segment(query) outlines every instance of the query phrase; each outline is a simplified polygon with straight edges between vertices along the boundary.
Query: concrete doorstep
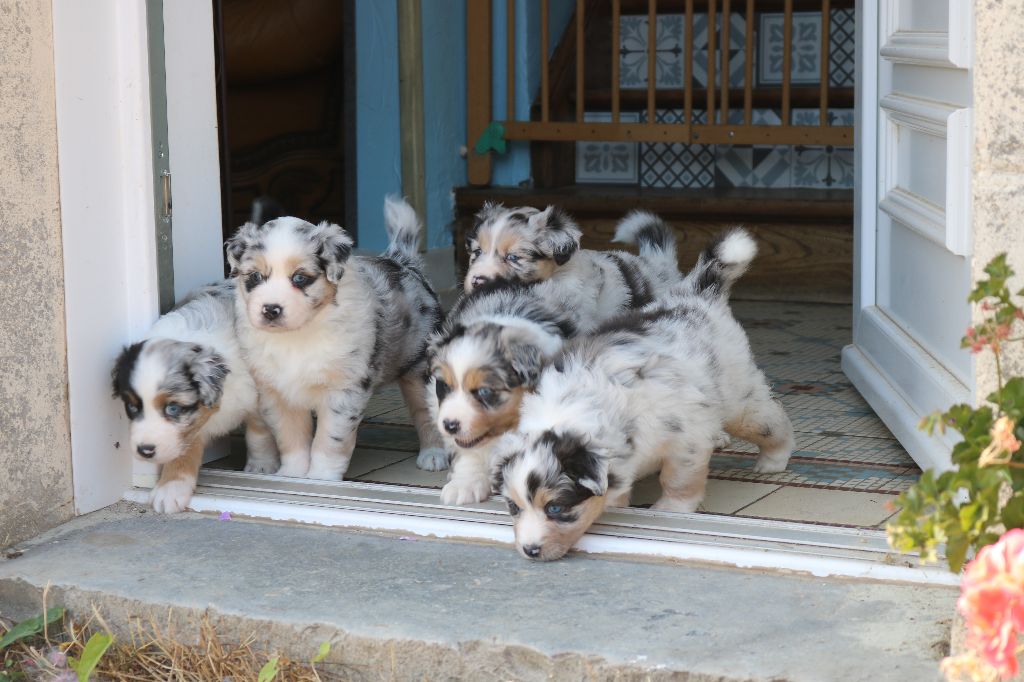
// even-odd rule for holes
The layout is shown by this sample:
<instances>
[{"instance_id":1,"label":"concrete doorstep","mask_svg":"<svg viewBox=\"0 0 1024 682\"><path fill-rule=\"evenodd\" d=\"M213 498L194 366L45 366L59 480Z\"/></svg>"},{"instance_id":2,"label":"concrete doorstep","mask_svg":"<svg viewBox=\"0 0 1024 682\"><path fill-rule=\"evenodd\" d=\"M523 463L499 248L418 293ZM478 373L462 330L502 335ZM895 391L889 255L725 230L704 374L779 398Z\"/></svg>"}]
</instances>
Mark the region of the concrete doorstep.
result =
<instances>
[{"instance_id":1,"label":"concrete doorstep","mask_svg":"<svg viewBox=\"0 0 1024 682\"><path fill-rule=\"evenodd\" d=\"M19 547L0 563L0 613L15 619L39 613L44 587L49 584L48 602L86 617L95 606L116 632L136 617L174 623L178 632L198 632L197 621L208 616L223 640L238 640L255 633L258 648L309 661L322 641L332 642L330 658L355 680L852 680L938 680L937 663L947 648L957 592L949 588L860 582L665 562L573 555L553 564L530 563L506 547L237 520L226 521L198 515L160 516L126 503L71 522Z\"/></svg>"}]
</instances>

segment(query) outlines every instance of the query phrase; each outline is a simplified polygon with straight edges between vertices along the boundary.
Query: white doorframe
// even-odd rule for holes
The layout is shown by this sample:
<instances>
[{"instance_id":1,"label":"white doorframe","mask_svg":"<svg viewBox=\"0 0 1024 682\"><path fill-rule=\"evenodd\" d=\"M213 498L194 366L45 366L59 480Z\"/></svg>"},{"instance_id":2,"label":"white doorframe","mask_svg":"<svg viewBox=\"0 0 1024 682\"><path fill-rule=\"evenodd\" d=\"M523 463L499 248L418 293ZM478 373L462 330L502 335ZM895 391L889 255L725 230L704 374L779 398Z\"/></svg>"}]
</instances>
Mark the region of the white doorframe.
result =
<instances>
[{"instance_id":1,"label":"white doorframe","mask_svg":"<svg viewBox=\"0 0 1024 682\"><path fill-rule=\"evenodd\" d=\"M54 0L52 7L58 149L66 311L70 422L75 513L83 514L120 500L131 483L133 459L127 449L127 421L111 399L110 372L113 360L126 340L141 337L158 314L146 13L143 2Z\"/></svg>"}]
</instances>

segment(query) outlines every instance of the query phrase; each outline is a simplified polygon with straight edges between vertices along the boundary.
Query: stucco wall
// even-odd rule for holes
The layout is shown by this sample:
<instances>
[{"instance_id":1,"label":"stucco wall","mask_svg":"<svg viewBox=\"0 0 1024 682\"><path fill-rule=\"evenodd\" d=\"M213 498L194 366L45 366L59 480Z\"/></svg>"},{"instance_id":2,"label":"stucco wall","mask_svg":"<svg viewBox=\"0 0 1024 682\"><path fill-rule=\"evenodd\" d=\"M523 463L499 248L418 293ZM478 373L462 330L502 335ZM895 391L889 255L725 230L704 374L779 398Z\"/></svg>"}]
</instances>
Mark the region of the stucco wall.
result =
<instances>
[{"instance_id":1,"label":"stucco wall","mask_svg":"<svg viewBox=\"0 0 1024 682\"><path fill-rule=\"evenodd\" d=\"M0 139L0 363L0 548L71 518L73 511L69 425L68 421L62 253L58 186L51 10L48 0L5 0L0 7Z\"/></svg>"},{"instance_id":2,"label":"stucco wall","mask_svg":"<svg viewBox=\"0 0 1024 682\"><path fill-rule=\"evenodd\" d=\"M1010 264L1020 273L1024 274L1024 52L1020 48L1020 37L1024 32L1024 14L1017 0L979 0L975 6L975 53L973 95L974 106L973 209L974 250L972 267L974 280L983 275L983 268L992 257L1000 252L1008 251ZM978 399L984 398L995 387L995 367L990 353L978 355L976 367ZM1008 350L1006 372L1024 375L1024 348L1017 343ZM1018 275L1013 285L1014 292L1024 286L1024 276Z\"/></svg>"}]
</instances>

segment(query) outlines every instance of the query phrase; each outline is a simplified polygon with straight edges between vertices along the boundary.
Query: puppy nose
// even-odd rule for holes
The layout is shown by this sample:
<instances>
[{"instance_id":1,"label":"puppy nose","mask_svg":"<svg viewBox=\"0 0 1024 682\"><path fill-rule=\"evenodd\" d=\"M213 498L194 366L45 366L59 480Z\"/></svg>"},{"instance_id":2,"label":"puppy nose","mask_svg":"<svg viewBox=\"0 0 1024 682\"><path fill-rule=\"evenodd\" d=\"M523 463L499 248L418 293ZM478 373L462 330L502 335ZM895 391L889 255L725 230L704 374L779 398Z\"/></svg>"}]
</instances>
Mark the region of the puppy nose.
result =
<instances>
[{"instance_id":1,"label":"puppy nose","mask_svg":"<svg viewBox=\"0 0 1024 682\"><path fill-rule=\"evenodd\" d=\"M527 545L523 546L522 550L528 557L532 558L536 558L540 556L541 550L541 545L534 544L532 545Z\"/></svg>"},{"instance_id":2,"label":"puppy nose","mask_svg":"<svg viewBox=\"0 0 1024 682\"><path fill-rule=\"evenodd\" d=\"M443 425L446 432L453 435L459 432L461 426L459 420L449 419L443 420Z\"/></svg>"},{"instance_id":3,"label":"puppy nose","mask_svg":"<svg viewBox=\"0 0 1024 682\"><path fill-rule=\"evenodd\" d=\"M489 278L482 276L477 275L471 278L471 284L473 287L477 287L489 281Z\"/></svg>"},{"instance_id":4,"label":"puppy nose","mask_svg":"<svg viewBox=\"0 0 1024 682\"><path fill-rule=\"evenodd\" d=\"M282 306L275 304L265 304L262 308L262 314L265 319L269 321L273 321L281 315L282 311Z\"/></svg>"},{"instance_id":5,"label":"puppy nose","mask_svg":"<svg viewBox=\"0 0 1024 682\"><path fill-rule=\"evenodd\" d=\"M155 445L149 444L139 444L136 449L139 455L144 458L148 459L154 457L156 448Z\"/></svg>"}]
</instances>

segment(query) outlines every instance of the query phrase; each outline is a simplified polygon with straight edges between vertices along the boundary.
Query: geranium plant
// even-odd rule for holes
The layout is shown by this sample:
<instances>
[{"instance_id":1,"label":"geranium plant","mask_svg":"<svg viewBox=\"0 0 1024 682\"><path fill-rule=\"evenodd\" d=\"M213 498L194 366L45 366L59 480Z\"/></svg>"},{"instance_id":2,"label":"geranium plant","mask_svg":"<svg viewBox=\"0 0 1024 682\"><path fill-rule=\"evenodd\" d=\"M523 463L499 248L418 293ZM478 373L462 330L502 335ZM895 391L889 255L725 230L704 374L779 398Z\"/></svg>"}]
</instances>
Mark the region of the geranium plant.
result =
<instances>
[{"instance_id":1,"label":"geranium plant","mask_svg":"<svg viewBox=\"0 0 1024 682\"><path fill-rule=\"evenodd\" d=\"M957 469L939 473L926 470L915 485L899 496L896 502L899 512L887 526L890 545L902 552L918 551L923 561L936 561L938 547L944 544L946 559L951 570L958 573L971 552L996 542L1007 529L1024 528L1024 451L1020 448L1024 435L1024 377L1003 376L1004 354L1008 346L1022 341L1024 311L1021 300L1024 290L1011 294L1007 282L1014 274L1001 253L984 268L987 278L978 282L968 300L979 306L982 316L980 323L967 329L961 345L974 353L993 352L997 378L996 388L979 407L960 404L925 418L921 426L931 434L952 429L963 438L952 449L952 460Z\"/></svg>"}]
</instances>

